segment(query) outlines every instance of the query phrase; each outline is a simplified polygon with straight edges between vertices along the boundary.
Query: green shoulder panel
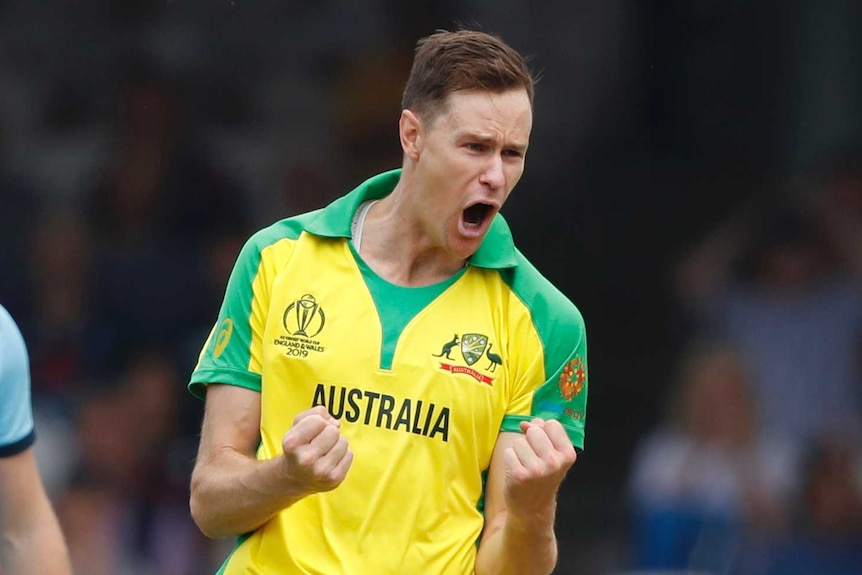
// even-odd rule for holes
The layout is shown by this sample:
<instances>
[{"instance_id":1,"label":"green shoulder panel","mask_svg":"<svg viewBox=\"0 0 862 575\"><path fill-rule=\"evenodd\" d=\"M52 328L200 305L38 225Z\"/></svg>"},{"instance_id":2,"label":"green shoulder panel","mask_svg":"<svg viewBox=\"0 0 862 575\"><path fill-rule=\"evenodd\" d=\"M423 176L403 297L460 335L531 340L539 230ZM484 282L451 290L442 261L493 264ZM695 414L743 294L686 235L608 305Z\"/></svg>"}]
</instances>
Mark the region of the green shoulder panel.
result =
<instances>
[{"instance_id":1,"label":"green shoulder panel","mask_svg":"<svg viewBox=\"0 0 862 575\"><path fill-rule=\"evenodd\" d=\"M535 417L560 420L576 448L583 450L587 392L587 354L586 331L583 317L575 305L534 267L520 252L516 250L518 266L501 271L502 278L530 311L533 323L543 346L545 381L534 392L530 416L507 416L503 423L503 430L518 432L520 422Z\"/></svg>"},{"instance_id":2,"label":"green shoulder panel","mask_svg":"<svg viewBox=\"0 0 862 575\"><path fill-rule=\"evenodd\" d=\"M207 383L225 383L260 391L260 374L250 370L250 364L253 340L252 307L254 296L253 287L260 270L263 250L282 240L299 238L306 222L316 216L317 212L312 212L282 220L257 232L248 239L240 252L227 284L225 295L217 321L201 352L197 365L192 373L188 387L191 393L200 398L205 396Z\"/></svg>"}]
</instances>

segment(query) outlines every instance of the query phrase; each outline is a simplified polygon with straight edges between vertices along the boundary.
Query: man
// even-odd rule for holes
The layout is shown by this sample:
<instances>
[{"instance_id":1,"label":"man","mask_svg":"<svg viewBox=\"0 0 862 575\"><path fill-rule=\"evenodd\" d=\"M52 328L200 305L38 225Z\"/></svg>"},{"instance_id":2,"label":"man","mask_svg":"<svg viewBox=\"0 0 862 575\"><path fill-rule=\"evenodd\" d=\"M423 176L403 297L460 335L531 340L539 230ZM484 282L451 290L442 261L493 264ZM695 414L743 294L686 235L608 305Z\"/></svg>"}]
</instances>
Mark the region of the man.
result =
<instances>
[{"instance_id":1,"label":"man","mask_svg":"<svg viewBox=\"0 0 862 575\"><path fill-rule=\"evenodd\" d=\"M190 390L207 399L199 451L191 482L191 513L202 531L211 537L240 536L220 574L549 574L558 560L554 528L556 492L582 445L586 391L586 347L584 323L576 307L538 273L514 247L508 226L498 212L523 172L532 121L533 80L521 56L497 37L474 31L438 32L420 41L404 94L399 133L404 155L402 169L375 176L323 209L284 220L254 235L242 250L228 286L221 313L191 378Z\"/></svg>"},{"instance_id":2,"label":"man","mask_svg":"<svg viewBox=\"0 0 862 575\"><path fill-rule=\"evenodd\" d=\"M0 573L7 575L26 575L47 574L66 575L71 573L67 551L59 523L43 486L32 449L35 438L33 415L30 400L29 360L24 340L15 322L6 309L0 304Z\"/></svg>"}]
</instances>

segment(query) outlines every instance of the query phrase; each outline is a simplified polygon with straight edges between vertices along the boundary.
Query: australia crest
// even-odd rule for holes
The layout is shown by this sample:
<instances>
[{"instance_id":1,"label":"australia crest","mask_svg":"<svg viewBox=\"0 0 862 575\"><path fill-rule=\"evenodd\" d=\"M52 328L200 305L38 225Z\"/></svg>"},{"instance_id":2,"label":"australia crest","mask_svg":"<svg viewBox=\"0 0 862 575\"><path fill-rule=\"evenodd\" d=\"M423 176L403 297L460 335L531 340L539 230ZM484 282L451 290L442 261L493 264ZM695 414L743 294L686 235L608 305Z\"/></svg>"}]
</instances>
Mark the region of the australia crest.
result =
<instances>
[{"instance_id":1,"label":"australia crest","mask_svg":"<svg viewBox=\"0 0 862 575\"><path fill-rule=\"evenodd\" d=\"M464 361L470 366L476 363L484 355L488 342L488 337L481 334L469 333L463 335L461 339L461 351Z\"/></svg>"}]
</instances>

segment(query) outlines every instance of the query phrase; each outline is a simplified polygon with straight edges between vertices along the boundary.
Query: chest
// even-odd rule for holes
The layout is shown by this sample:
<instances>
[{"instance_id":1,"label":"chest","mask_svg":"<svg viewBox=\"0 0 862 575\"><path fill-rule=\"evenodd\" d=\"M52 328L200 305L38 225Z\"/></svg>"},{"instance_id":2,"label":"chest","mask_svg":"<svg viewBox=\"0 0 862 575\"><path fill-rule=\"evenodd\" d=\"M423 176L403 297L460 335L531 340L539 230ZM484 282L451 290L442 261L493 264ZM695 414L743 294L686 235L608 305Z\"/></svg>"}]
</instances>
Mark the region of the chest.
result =
<instances>
[{"instance_id":1,"label":"chest","mask_svg":"<svg viewBox=\"0 0 862 575\"><path fill-rule=\"evenodd\" d=\"M479 271L467 273L422 307L410 312L409 317L398 317L398 301L376 301L351 255L346 251L327 254L325 267L320 257L296 257L275 279L270 289L262 346L263 358L262 397L265 420L282 427L299 412L315 405L325 405L331 414L340 419L347 434L364 434L386 432L418 436L445 443L463 435L495 437L509 401L511 376L507 350L508 336L503 295ZM399 327L393 330L387 322L395 322Z\"/></svg>"}]
</instances>

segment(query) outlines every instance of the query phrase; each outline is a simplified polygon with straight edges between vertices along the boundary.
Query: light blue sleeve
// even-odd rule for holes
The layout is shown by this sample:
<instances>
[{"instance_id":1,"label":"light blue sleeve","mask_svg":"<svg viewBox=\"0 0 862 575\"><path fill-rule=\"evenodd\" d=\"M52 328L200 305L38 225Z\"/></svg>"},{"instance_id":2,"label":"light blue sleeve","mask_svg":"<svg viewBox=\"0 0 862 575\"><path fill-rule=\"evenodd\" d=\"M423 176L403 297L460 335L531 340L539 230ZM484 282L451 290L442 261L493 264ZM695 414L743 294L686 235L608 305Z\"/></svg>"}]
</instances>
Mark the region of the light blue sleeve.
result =
<instances>
[{"instance_id":1,"label":"light blue sleeve","mask_svg":"<svg viewBox=\"0 0 862 575\"><path fill-rule=\"evenodd\" d=\"M27 349L21 333L15 321L4 307L0 304L0 457L10 456L19 453L31 445L35 439L34 424L31 401L29 362Z\"/></svg>"}]
</instances>

